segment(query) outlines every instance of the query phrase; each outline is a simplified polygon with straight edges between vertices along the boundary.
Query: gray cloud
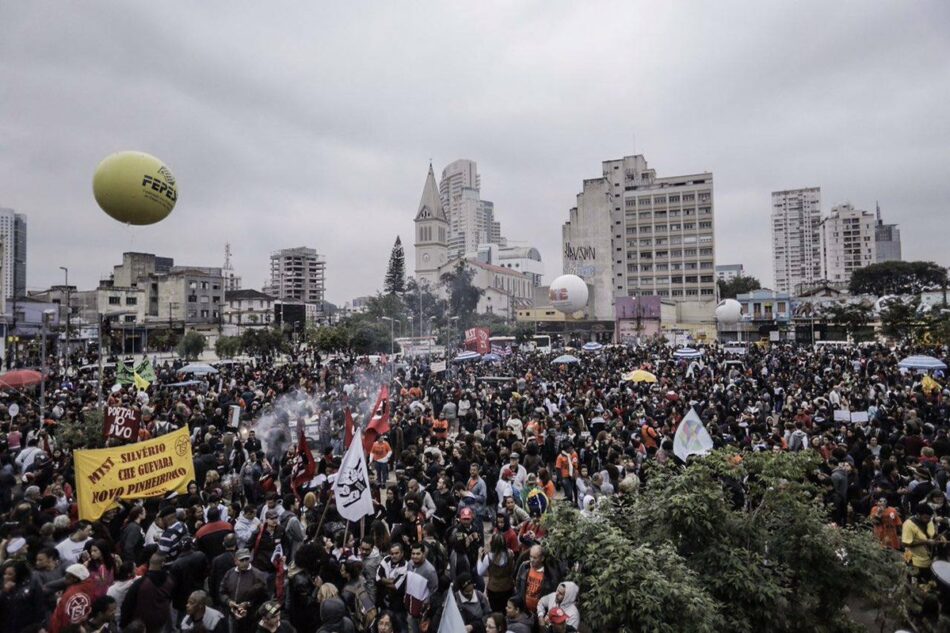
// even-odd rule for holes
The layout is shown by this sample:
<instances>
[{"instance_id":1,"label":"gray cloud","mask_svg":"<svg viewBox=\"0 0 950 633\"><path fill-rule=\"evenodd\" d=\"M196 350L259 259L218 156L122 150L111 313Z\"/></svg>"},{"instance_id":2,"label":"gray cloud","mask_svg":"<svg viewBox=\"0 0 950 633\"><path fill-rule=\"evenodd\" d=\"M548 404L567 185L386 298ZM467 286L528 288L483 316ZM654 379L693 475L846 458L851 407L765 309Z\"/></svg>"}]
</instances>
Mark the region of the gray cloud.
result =
<instances>
[{"instance_id":1,"label":"gray cloud","mask_svg":"<svg viewBox=\"0 0 950 633\"><path fill-rule=\"evenodd\" d=\"M29 286L59 283L63 264L81 287L90 287L117 262L123 250L149 250L199 265L221 265L224 241L233 243L235 265L249 287L264 283L270 250L305 244L327 254L330 299L339 302L378 289L395 234L411 242L412 222L430 157L437 169L460 156L479 161L485 198L493 200L505 234L540 246L550 277L560 270L560 228L585 178L598 176L601 161L639 152L662 174L715 172L718 263L741 262L764 281L771 282L769 208L771 190L819 184L825 209L842 200L870 210L878 199L888 220L901 223L905 256L949 263L945 254L950 153L950 37L950 4L883 2L609 3L338 3L315 6L279 2L251 6L220 2L169 4L28 2L0 6L0 204L30 215ZM135 229L118 225L98 210L91 194L91 174L101 157L120 149L142 149L163 158L175 171L181 187L179 206L163 224Z\"/></svg>"}]
</instances>

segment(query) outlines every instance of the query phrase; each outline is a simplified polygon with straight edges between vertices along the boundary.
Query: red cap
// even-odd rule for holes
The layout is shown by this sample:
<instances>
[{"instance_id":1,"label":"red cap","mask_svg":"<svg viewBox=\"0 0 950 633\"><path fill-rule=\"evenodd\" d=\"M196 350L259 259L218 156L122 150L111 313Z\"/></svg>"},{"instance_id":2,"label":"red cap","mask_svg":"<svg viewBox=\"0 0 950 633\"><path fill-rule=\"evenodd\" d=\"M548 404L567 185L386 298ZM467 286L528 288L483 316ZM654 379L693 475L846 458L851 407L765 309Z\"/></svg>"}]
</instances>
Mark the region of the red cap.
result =
<instances>
[{"instance_id":1,"label":"red cap","mask_svg":"<svg viewBox=\"0 0 950 633\"><path fill-rule=\"evenodd\" d=\"M548 619L551 623L556 624L560 624L567 623L568 617L566 613L562 609L558 607L553 607L548 613Z\"/></svg>"},{"instance_id":2,"label":"red cap","mask_svg":"<svg viewBox=\"0 0 950 633\"><path fill-rule=\"evenodd\" d=\"M465 519L474 519L474 513L471 508L465 507L460 512L460 518Z\"/></svg>"}]
</instances>

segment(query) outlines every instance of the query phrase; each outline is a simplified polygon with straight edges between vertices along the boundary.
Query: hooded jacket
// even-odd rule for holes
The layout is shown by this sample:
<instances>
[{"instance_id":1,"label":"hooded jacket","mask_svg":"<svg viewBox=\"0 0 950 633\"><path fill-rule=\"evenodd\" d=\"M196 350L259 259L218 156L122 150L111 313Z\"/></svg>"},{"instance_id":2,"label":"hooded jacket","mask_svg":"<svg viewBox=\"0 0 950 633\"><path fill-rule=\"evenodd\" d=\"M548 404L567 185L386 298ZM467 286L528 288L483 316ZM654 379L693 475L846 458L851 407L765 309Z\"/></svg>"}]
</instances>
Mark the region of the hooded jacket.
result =
<instances>
[{"instance_id":1,"label":"hooded jacket","mask_svg":"<svg viewBox=\"0 0 950 633\"><path fill-rule=\"evenodd\" d=\"M346 615L346 608L344 602L338 597L333 597L324 601L320 608L320 614L323 624L317 633L355 633L355 629L353 623Z\"/></svg>"},{"instance_id":2,"label":"hooded jacket","mask_svg":"<svg viewBox=\"0 0 950 633\"><path fill-rule=\"evenodd\" d=\"M549 610L557 606L561 608L568 617L567 625L578 628L580 624L580 617L579 610L576 603L579 591L578 585L570 581L564 581L558 587L565 587L565 596L559 605L556 601L557 591L542 596L538 603L537 610L538 619L545 617Z\"/></svg>"}]
</instances>

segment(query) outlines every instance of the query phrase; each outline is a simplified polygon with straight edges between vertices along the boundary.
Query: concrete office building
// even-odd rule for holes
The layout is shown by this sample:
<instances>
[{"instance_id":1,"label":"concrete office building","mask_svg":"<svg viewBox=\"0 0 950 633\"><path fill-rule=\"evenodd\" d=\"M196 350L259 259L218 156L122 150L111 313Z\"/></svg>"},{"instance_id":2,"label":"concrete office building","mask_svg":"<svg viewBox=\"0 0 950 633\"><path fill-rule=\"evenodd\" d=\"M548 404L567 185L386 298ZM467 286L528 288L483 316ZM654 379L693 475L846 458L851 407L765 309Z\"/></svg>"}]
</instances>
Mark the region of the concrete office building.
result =
<instances>
[{"instance_id":1,"label":"concrete office building","mask_svg":"<svg viewBox=\"0 0 950 633\"><path fill-rule=\"evenodd\" d=\"M801 284L811 284L822 278L821 251L821 230L820 187L805 188L772 192L771 222L774 278L777 292L793 292Z\"/></svg>"},{"instance_id":2,"label":"concrete office building","mask_svg":"<svg viewBox=\"0 0 950 633\"><path fill-rule=\"evenodd\" d=\"M19 297L24 296L26 291L27 226L27 218L25 214L17 213L12 209L0 208L0 243L2 243L2 262L0 262L0 273L3 277L2 282L4 298Z\"/></svg>"},{"instance_id":3,"label":"concrete office building","mask_svg":"<svg viewBox=\"0 0 950 633\"><path fill-rule=\"evenodd\" d=\"M477 249L480 244L488 243L504 245L504 239L501 234L500 222L495 219L493 202L481 199L480 186L481 182L475 161L461 159L449 164L443 171L439 186L439 194L449 227L448 242L450 259L458 259Z\"/></svg>"},{"instance_id":4,"label":"concrete office building","mask_svg":"<svg viewBox=\"0 0 950 633\"><path fill-rule=\"evenodd\" d=\"M299 302L322 306L325 298L325 272L326 262L324 256L318 254L314 248L298 247L272 252L270 264L270 282L263 292L282 301Z\"/></svg>"},{"instance_id":5,"label":"concrete office building","mask_svg":"<svg viewBox=\"0 0 950 633\"><path fill-rule=\"evenodd\" d=\"M866 211L855 209L849 202L833 206L830 215L821 221L821 248L822 278L833 283L838 282L849 283L852 271L876 263L876 249L875 232L876 220L874 215Z\"/></svg>"},{"instance_id":6,"label":"concrete office building","mask_svg":"<svg viewBox=\"0 0 950 633\"><path fill-rule=\"evenodd\" d=\"M713 174L708 172L672 177L658 177L641 154L603 162L601 177L583 181L583 190L562 229L563 272L578 275L587 282L592 292L590 319L611 320L615 318L614 297L653 295L676 302L713 302L716 296L713 189Z\"/></svg>"},{"instance_id":7,"label":"concrete office building","mask_svg":"<svg viewBox=\"0 0 950 633\"><path fill-rule=\"evenodd\" d=\"M881 218L880 204L877 204L876 209L875 241L876 257L876 263L902 260L901 237L897 224L885 224Z\"/></svg>"},{"instance_id":8,"label":"concrete office building","mask_svg":"<svg viewBox=\"0 0 950 633\"><path fill-rule=\"evenodd\" d=\"M743 264L729 264L727 265L719 265L715 266L716 277L718 281L728 282L737 278L745 276Z\"/></svg>"}]
</instances>

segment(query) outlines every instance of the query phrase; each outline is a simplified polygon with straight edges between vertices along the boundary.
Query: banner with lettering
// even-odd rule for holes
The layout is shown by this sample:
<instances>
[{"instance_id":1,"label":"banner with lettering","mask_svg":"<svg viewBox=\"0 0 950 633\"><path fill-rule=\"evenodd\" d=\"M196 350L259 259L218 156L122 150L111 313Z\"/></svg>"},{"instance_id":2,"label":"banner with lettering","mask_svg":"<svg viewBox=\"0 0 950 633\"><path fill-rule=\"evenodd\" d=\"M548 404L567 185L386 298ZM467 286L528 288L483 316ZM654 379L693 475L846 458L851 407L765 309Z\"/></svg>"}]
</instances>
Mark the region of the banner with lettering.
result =
<instances>
[{"instance_id":1,"label":"banner with lettering","mask_svg":"<svg viewBox=\"0 0 950 633\"><path fill-rule=\"evenodd\" d=\"M195 480L191 442L187 427L153 439L124 446L104 449L78 450L74 452L77 498L79 509L79 518L92 521L97 520L120 500L163 496L170 492L184 492L189 482Z\"/></svg>"},{"instance_id":2,"label":"banner with lettering","mask_svg":"<svg viewBox=\"0 0 950 633\"><path fill-rule=\"evenodd\" d=\"M126 442L134 442L138 439L138 435L140 423L140 415L138 410L129 407L111 406L107 406L105 412L103 430L103 436L106 440L114 438Z\"/></svg>"},{"instance_id":3,"label":"banner with lettering","mask_svg":"<svg viewBox=\"0 0 950 633\"><path fill-rule=\"evenodd\" d=\"M465 349L474 351L482 355L489 353L490 349L490 333L487 328L478 327L465 330Z\"/></svg>"}]
</instances>

